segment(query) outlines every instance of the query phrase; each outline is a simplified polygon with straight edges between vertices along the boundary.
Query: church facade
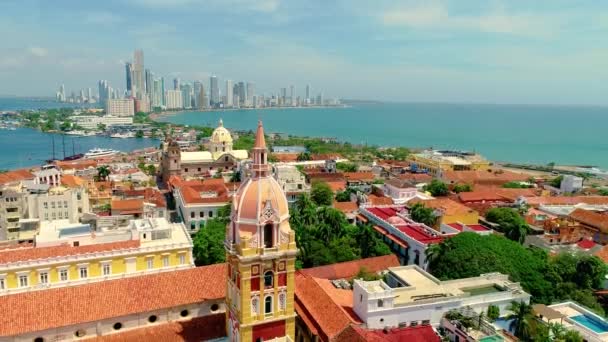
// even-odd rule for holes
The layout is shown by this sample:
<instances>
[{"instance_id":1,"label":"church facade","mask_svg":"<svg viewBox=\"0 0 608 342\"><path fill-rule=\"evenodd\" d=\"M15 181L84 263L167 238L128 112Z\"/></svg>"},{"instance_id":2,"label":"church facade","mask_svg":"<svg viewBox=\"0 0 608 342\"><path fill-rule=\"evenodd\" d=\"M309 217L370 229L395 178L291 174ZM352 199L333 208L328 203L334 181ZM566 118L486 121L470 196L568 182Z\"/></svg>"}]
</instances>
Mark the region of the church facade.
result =
<instances>
[{"instance_id":1,"label":"church facade","mask_svg":"<svg viewBox=\"0 0 608 342\"><path fill-rule=\"evenodd\" d=\"M242 184L236 195L233 197L231 222L227 226L225 243L227 264L226 321L229 340L237 342L255 342L272 340L295 341L295 313L294 306L296 245L295 232L290 229L288 201L278 182L273 178L267 161L268 151L265 144L263 128L260 121L257 130L255 144L253 150L252 177Z\"/></svg>"},{"instance_id":2,"label":"church facade","mask_svg":"<svg viewBox=\"0 0 608 342\"><path fill-rule=\"evenodd\" d=\"M235 170L241 161L248 158L248 152L245 150L233 150L233 142L231 134L223 125L223 121L221 119L218 126L214 131L207 145L207 151L181 151L180 147L177 141L171 139L164 144L161 164L163 181L167 182L172 175L181 176L182 178L193 177L204 177L209 176L216 172Z\"/></svg>"}]
</instances>

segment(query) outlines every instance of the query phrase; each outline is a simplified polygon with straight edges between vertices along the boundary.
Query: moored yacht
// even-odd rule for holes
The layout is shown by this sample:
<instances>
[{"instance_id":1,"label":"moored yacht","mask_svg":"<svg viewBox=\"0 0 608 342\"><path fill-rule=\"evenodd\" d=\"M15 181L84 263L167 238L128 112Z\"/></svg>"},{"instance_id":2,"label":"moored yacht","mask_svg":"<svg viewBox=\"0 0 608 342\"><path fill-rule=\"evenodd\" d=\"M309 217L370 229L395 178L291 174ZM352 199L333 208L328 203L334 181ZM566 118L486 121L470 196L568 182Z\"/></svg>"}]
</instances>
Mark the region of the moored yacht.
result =
<instances>
[{"instance_id":1,"label":"moored yacht","mask_svg":"<svg viewBox=\"0 0 608 342\"><path fill-rule=\"evenodd\" d=\"M90 150L84 155L84 157L89 159L96 158L100 158L114 155L119 153L121 152L116 150L110 149L98 148L94 148Z\"/></svg>"}]
</instances>

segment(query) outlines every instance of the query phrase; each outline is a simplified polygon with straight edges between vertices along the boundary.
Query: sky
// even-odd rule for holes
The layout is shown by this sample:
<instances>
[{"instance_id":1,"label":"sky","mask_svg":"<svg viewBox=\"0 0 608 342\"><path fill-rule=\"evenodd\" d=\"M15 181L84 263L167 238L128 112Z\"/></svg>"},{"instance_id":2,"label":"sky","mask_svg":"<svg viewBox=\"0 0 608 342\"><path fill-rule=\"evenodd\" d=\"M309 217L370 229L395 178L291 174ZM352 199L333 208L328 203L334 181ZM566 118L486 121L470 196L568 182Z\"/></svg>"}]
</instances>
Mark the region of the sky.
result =
<instances>
[{"instance_id":1,"label":"sky","mask_svg":"<svg viewBox=\"0 0 608 342\"><path fill-rule=\"evenodd\" d=\"M0 95L53 96L62 82L69 91L91 86L95 91L97 79L107 79L114 88L125 89L124 62L132 60L134 48L144 49L146 67L170 83L175 76L187 81L201 80L208 86L210 75L217 75L222 85L226 79L255 82L257 93L277 93L281 87L295 85L298 95L303 96L305 85L310 83L314 95L322 91L325 97L412 102L458 102L608 105L608 1L516 0L503 1L483 0L366 1L360 0L115 0L93 1L1 0L0 8Z\"/></svg>"}]
</instances>

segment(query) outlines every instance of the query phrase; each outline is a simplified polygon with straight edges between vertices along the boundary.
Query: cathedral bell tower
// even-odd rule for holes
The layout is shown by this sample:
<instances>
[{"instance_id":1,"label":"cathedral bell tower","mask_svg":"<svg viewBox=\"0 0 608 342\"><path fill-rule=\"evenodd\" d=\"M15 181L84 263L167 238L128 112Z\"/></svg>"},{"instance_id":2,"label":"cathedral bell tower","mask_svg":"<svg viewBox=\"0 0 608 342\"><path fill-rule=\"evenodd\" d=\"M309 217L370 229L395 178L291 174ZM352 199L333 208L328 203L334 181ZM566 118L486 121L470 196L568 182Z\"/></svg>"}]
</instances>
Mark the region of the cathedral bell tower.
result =
<instances>
[{"instance_id":1,"label":"cathedral bell tower","mask_svg":"<svg viewBox=\"0 0 608 342\"><path fill-rule=\"evenodd\" d=\"M267 162L268 152L265 143L263 127L261 121L258 125L253 153L252 177L240 187L233 199L231 221L227 227L225 244L228 268L226 304L227 312L227 334L230 341L245 342L259 342L274 339L287 341L286 336L295 342L294 279L296 252L295 232L290 229L288 203L286 197L277 181L270 175L270 168Z\"/></svg>"}]
</instances>

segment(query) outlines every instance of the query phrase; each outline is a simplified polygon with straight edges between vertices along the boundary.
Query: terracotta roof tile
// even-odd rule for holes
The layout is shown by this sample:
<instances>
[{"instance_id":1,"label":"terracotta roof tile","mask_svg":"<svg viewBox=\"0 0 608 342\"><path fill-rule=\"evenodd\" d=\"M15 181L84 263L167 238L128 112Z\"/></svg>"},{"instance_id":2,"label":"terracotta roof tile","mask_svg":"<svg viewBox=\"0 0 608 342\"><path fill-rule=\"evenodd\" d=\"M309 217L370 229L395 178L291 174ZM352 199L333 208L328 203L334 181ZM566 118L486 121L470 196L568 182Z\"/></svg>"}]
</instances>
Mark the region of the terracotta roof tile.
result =
<instances>
[{"instance_id":1,"label":"terracotta roof tile","mask_svg":"<svg viewBox=\"0 0 608 342\"><path fill-rule=\"evenodd\" d=\"M359 208L356 202L350 202L352 201L344 202L340 202L334 201L333 206L335 209L339 210L344 213L350 213L358 211Z\"/></svg>"},{"instance_id":2,"label":"terracotta roof tile","mask_svg":"<svg viewBox=\"0 0 608 342\"><path fill-rule=\"evenodd\" d=\"M368 202L373 206L390 205L394 204L391 198L389 197L383 196L379 196L372 194L371 194L367 196Z\"/></svg>"},{"instance_id":3,"label":"terracotta roof tile","mask_svg":"<svg viewBox=\"0 0 608 342\"><path fill-rule=\"evenodd\" d=\"M371 172L345 172L343 173L344 179L345 177L347 181L361 181L370 182L374 180L375 178L373 173Z\"/></svg>"},{"instance_id":4,"label":"terracotta roof tile","mask_svg":"<svg viewBox=\"0 0 608 342\"><path fill-rule=\"evenodd\" d=\"M412 205L416 203L421 203L428 207L435 209L439 209L443 211L445 215L460 215L474 213L474 210L462 204L448 198L435 198L437 199L425 200L420 200L416 199L408 201L408 204Z\"/></svg>"},{"instance_id":5,"label":"terracotta roof tile","mask_svg":"<svg viewBox=\"0 0 608 342\"><path fill-rule=\"evenodd\" d=\"M276 158L279 162L293 162L297 161L298 153L272 153L272 156Z\"/></svg>"},{"instance_id":6,"label":"terracotta roof tile","mask_svg":"<svg viewBox=\"0 0 608 342\"><path fill-rule=\"evenodd\" d=\"M509 202L511 201L500 195L496 191L486 190L478 190L480 191L462 192L458 194L458 198L463 202L483 202L481 201L490 202Z\"/></svg>"},{"instance_id":7,"label":"terracotta roof tile","mask_svg":"<svg viewBox=\"0 0 608 342\"><path fill-rule=\"evenodd\" d=\"M55 161L54 164L58 167L63 170L69 170L73 169L80 170L89 168L93 168L97 167L98 163L98 161L93 159L81 159L83 160L67 161Z\"/></svg>"},{"instance_id":8,"label":"terracotta roof tile","mask_svg":"<svg viewBox=\"0 0 608 342\"><path fill-rule=\"evenodd\" d=\"M85 185L85 180L77 176L66 174L65 174L61 176L61 181L62 185L72 188L80 187Z\"/></svg>"},{"instance_id":9,"label":"terracotta roof tile","mask_svg":"<svg viewBox=\"0 0 608 342\"><path fill-rule=\"evenodd\" d=\"M471 184L494 185L500 185L514 181L526 181L529 177L529 175L501 170L482 170L478 171L444 171L443 174L442 179L453 184L462 183Z\"/></svg>"},{"instance_id":10,"label":"terracotta roof tile","mask_svg":"<svg viewBox=\"0 0 608 342\"><path fill-rule=\"evenodd\" d=\"M12 249L0 250L0 264L13 263L13 262L37 260L54 257L58 257L89 254L91 253L138 248L140 244L139 240L130 240L126 241L106 243L101 243L92 245L76 246L64 245L48 247L27 247Z\"/></svg>"},{"instance_id":11,"label":"terracotta roof tile","mask_svg":"<svg viewBox=\"0 0 608 342\"><path fill-rule=\"evenodd\" d=\"M390 267L396 267L400 265L397 258L393 253L388 255L369 258L334 264L299 270L304 274L306 274L316 278L331 279L349 279L357 275L361 268L365 268L369 272L377 272L388 269Z\"/></svg>"},{"instance_id":12,"label":"terracotta roof tile","mask_svg":"<svg viewBox=\"0 0 608 342\"><path fill-rule=\"evenodd\" d=\"M569 216L576 221L580 222L586 225L597 229L604 233L608 233L608 215L595 212L579 208L578 208L571 212Z\"/></svg>"},{"instance_id":13,"label":"terracotta roof tile","mask_svg":"<svg viewBox=\"0 0 608 342\"><path fill-rule=\"evenodd\" d=\"M0 301L0 322L0 336L11 336L25 333L102 320L167 308L198 303L208 300L222 300L225 296L226 264L211 265L183 270L111 280L83 285L6 295Z\"/></svg>"},{"instance_id":14,"label":"terracotta roof tile","mask_svg":"<svg viewBox=\"0 0 608 342\"><path fill-rule=\"evenodd\" d=\"M308 321L313 323L322 340L330 340L353 322L348 314L338 304L333 301L331 297L312 277L297 271L296 276L296 282L295 299L298 304L296 307L297 315L309 317Z\"/></svg>"},{"instance_id":15,"label":"terracotta roof tile","mask_svg":"<svg viewBox=\"0 0 608 342\"><path fill-rule=\"evenodd\" d=\"M196 317L187 321L178 321L149 326L130 330L99 337L91 340L97 342L126 342L153 341L174 342L205 341L218 338L226 337L225 322L226 314L216 314L200 317Z\"/></svg>"},{"instance_id":16,"label":"terracotta roof tile","mask_svg":"<svg viewBox=\"0 0 608 342\"><path fill-rule=\"evenodd\" d=\"M8 172L0 173L0 184L5 184L10 183L17 182L34 178L34 176L30 171L23 169L19 170L9 171Z\"/></svg>"},{"instance_id":17,"label":"terracotta roof tile","mask_svg":"<svg viewBox=\"0 0 608 342\"><path fill-rule=\"evenodd\" d=\"M608 263L608 246L605 246L595 253L595 257L596 256L601 259L606 263Z\"/></svg>"},{"instance_id":18,"label":"terracotta roof tile","mask_svg":"<svg viewBox=\"0 0 608 342\"><path fill-rule=\"evenodd\" d=\"M403 341L412 342L439 342L440 339L430 325L402 328L393 328L386 331L382 330L368 330L358 326L350 325L339 334L333 341L338 342L399 342Z\"/></svg>"},{"instance_id":19,"label":"terracotta roof tile","mask_svg":"<svg viewBox=\"0 0 608 342\"><path fill-rule=\"evenodd\" d=\"M344 181L329 181L325 182L327 183L334 193L341 191L343 191L346 187L346 182Z\"/></svg>"},{"instance_id":20,"label":"terracotta roof tile","mask_svg":"<svg viewBox=\"0 0 608 342\"><path fill-rule=\"evenodd\" d=\"M111 205L112 210L127 211L142 211L143 209L143 205L144 201L141 199L127 199L123 200L112 200Z\"/></svg>"},{"instance_id":21,"label":"terracotta roof tile","mask_svg":"<svg viewBox=\"0 0 608 342\"><path fill-rule=\"evenodd\" d=\"M432 181L432 176L422 173L404 173L406 174L401 174L397 177L401 180L407 181L415 183L426 183Z\"/></svg>"}]
</instances>

